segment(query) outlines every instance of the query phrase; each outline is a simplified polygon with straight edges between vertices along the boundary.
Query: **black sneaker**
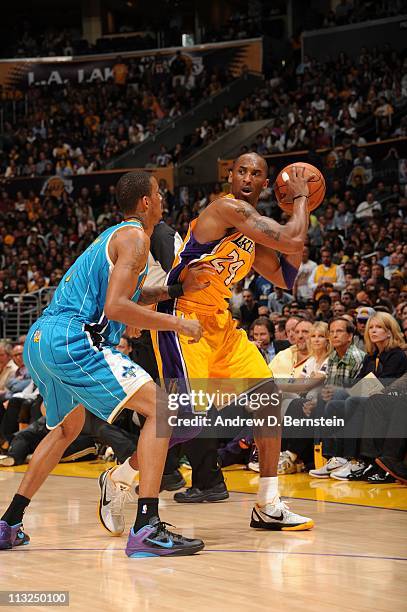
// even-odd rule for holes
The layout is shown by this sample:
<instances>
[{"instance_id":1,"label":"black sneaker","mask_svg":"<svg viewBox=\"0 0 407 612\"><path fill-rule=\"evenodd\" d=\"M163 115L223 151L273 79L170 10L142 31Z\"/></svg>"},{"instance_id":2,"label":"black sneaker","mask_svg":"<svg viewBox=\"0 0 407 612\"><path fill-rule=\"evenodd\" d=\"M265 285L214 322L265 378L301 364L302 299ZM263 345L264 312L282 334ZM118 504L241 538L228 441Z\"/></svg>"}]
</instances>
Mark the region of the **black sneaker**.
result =
<instances>
[{"instance_id":1,"label":"black sneaker","mask_svg":"<svg viewBox=\"0 0 407 612\"><path fill-rule=\"evenodd\" d=\"M133 527L130 532L126 548L126 555L132 558L136 558L166 556L179 556L192 555L200 551L204 548L204 542L199 539L191 539L183 537L182 535L171 532L167 528L168 523L161 522L158 517L153 517L148 525L143 527L135 533Z\"/></svg>"},{"instance_id":2,"label":"black sneaker","mask_svg":"<svg viewBox=\"0 0 407 612\"><path fill-rule=\"evenodd\" d=\"M225 484L226 483L222 482L211 488L202 490L195 487L188 488L186 491L177 493L174 496L174 500L179 503L192 503L213 502L224 500L229 498L229 494Z\"/></svg>"},{"instance_id":3,"label":"black sneaker","mask_svg":"<svg viewBox=\"0 0 407 612\"><path fill-rule=\"evenodd\" d=\"M363 481L367 482L369 477L376 473L378 470L377 466L373 464L369 464L367 467L356 470L350 473L347 478L348 481Z\"/></svg>"},{"instance_id":4,"label":"black sneaker","mask_svg":"<svg viewBox=\"0 0 407 612\"><path fill-rule=\"evenodd\" d=\"M185 487L186 483L180 471L176 470L169 474L163 474L161 483L160 490L175 491Z\"/></svg>"},{"instance_id":5,"label":"black sneaker","mask_svg":"<svg viewBox=\"0 0 407 612\"><path fill-rule=\"evenodd\" d=\"M397 480L406 485L407 485L407 466L402 462L390 457L382 457L376 458L376 462L380 467L386 471Z\"/></svg>"},{"instance_id":6,"label":"black sneaker","mask_svg":"<svg viewBox=\"0 0 407 612\"><path fill-rule=\"evenodd\" d=\"M396 482L395 478L390 474L386 471L384 470L380 467L378 467L377 471L369 476L368 475L368 479L367 479L369 483L381 484L385 484L392 483Z\"/></svg>"}]
</instances>

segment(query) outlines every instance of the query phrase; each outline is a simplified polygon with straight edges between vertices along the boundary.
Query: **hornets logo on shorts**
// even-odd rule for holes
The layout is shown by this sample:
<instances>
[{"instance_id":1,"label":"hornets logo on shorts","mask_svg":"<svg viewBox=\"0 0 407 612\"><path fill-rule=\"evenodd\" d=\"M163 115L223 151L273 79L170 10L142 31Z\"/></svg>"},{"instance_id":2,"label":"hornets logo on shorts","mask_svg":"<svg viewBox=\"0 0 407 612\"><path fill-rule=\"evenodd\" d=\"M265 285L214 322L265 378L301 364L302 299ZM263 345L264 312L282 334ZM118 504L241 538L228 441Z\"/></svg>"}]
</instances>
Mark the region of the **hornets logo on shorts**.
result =
<instances>
[{"instance_id":1,"label":"hornets logo on shorts","mask_svg":"<svg viewBox=\"0 0 407 612\"><path fill-rule=\"evenodd\" d=\"M137 371L135 367L131 365L129 366L123 366L123 377L128 378L137 376Z\"/></svg>"}]
</instances>

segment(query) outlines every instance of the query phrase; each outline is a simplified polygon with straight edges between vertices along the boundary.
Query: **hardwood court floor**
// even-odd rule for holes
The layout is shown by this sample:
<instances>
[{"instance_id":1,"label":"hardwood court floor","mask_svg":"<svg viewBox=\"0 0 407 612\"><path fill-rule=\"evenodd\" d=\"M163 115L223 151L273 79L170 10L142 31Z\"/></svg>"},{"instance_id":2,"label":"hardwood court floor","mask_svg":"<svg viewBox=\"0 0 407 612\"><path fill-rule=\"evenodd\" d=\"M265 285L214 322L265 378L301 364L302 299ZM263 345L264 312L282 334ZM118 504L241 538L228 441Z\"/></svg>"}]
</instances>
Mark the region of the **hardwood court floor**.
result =
<instances>
[{"instance_id":1,"label":"hardwood court floor","mask_svg":"<svg viewBox=\"0 0 407 612\"><path fill-rule=\"evenodd\" d=\"M162 518L173 524L186 535L203 537L206 549L197 556L171 559L128 559L123 553L127 537L113 538L99 526L96 511L98 489L96 479L51 475L28 510L24 525L31 538L31 545L0 553L0 590L70 590L70 610L130 611L135 610L232 610L236 609L286 611L391 611L404 609L407 595L407 513L378 506L377 498L369 497L369 484L365 490L365 505L319 501L314 489L309 489L311 499L303 499L309 477L296 475L282 479L282 488L291 487L291 496L295 495L297 485L300 499L289 500L292 509L314 518L316 525L312 531L285 533L260 532L249 528L248 523L254 496L249 492L232 493L228 501L215 504L181 505L174 503L170 493L162 494L160 505ZM4 508L22 478L17 469L0 469L0 506ZM227 473L228 486L240 478L240 489L252 489L254 476L241 471ZM405 507L406 488L393 485L387 488L394 506ZM79 465L75 466L58 466L67 474L72 468L100 472L106 464ZM135 504L129 504L125 511L129 527L135 514ZM331 483L320 483L325 500Z\"/></svg>"}]
</instances>

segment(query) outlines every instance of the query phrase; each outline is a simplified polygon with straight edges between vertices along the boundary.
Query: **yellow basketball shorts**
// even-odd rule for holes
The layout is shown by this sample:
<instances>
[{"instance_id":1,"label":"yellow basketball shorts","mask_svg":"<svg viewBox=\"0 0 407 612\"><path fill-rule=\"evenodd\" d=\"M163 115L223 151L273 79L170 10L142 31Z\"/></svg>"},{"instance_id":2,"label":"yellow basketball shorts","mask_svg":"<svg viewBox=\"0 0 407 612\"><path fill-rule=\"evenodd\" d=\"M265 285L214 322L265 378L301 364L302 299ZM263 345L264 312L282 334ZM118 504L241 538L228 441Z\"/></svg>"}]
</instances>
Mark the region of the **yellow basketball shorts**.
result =
<instances>
[{"instance_id":1,"label":"yellow basketball shorts","mask_svg":"<svg viewBox=\"0 0 407 612\"><path fill-rule=\"evenodd\" d=\"M233 385L243 391L250 389L258 383L260 379L268 379L272 377L271 372L257 347L249 340L245 331L238 328L229 311L220 311L213 314L204 314L189 313L177 310L170 311L167 312L183 318L199 320L203 327L203 336L198 343L191 343L188 337L172 332L152 332L154 349L161 378L165 380L170 379L185 379L189 381L208 379L233 379Z\"/></svg>"}]
</instances>

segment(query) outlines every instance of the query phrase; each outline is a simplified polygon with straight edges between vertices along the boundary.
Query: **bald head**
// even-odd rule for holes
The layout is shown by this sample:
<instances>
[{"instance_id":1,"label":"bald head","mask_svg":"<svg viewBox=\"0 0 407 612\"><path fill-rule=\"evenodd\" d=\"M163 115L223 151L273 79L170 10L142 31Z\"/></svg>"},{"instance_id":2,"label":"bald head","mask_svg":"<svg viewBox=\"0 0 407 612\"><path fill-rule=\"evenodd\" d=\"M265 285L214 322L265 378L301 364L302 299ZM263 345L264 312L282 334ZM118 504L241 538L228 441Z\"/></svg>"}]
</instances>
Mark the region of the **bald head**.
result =
<instances>
[{"instance_id":1,"label":"bald head","mask_svg":"<svg viewBox=\"0 0 407 612\"><path fill-rule=\"evenodd\" d=\"M256 207L261 191L268 186L268 168L266 160L261 156L256 153L246 153L239 156L235 161L229 176L229 182L231 185L231 191L234 197L247 202Z\"/></svg>"},{"instance_id":2,"label":"bald head","mask_svg":"<svg viewBox=\"0 0 407 612\"><path fill-rule=\"evenodd\" d=\"M268 176L268 165L265 159L260 155L254 152L246 153L241 155L234 161L233 166L233 170L240 165L246 165L248 164L258 166L263 169L266 177Z\"/></svg>"}]
</instances>

